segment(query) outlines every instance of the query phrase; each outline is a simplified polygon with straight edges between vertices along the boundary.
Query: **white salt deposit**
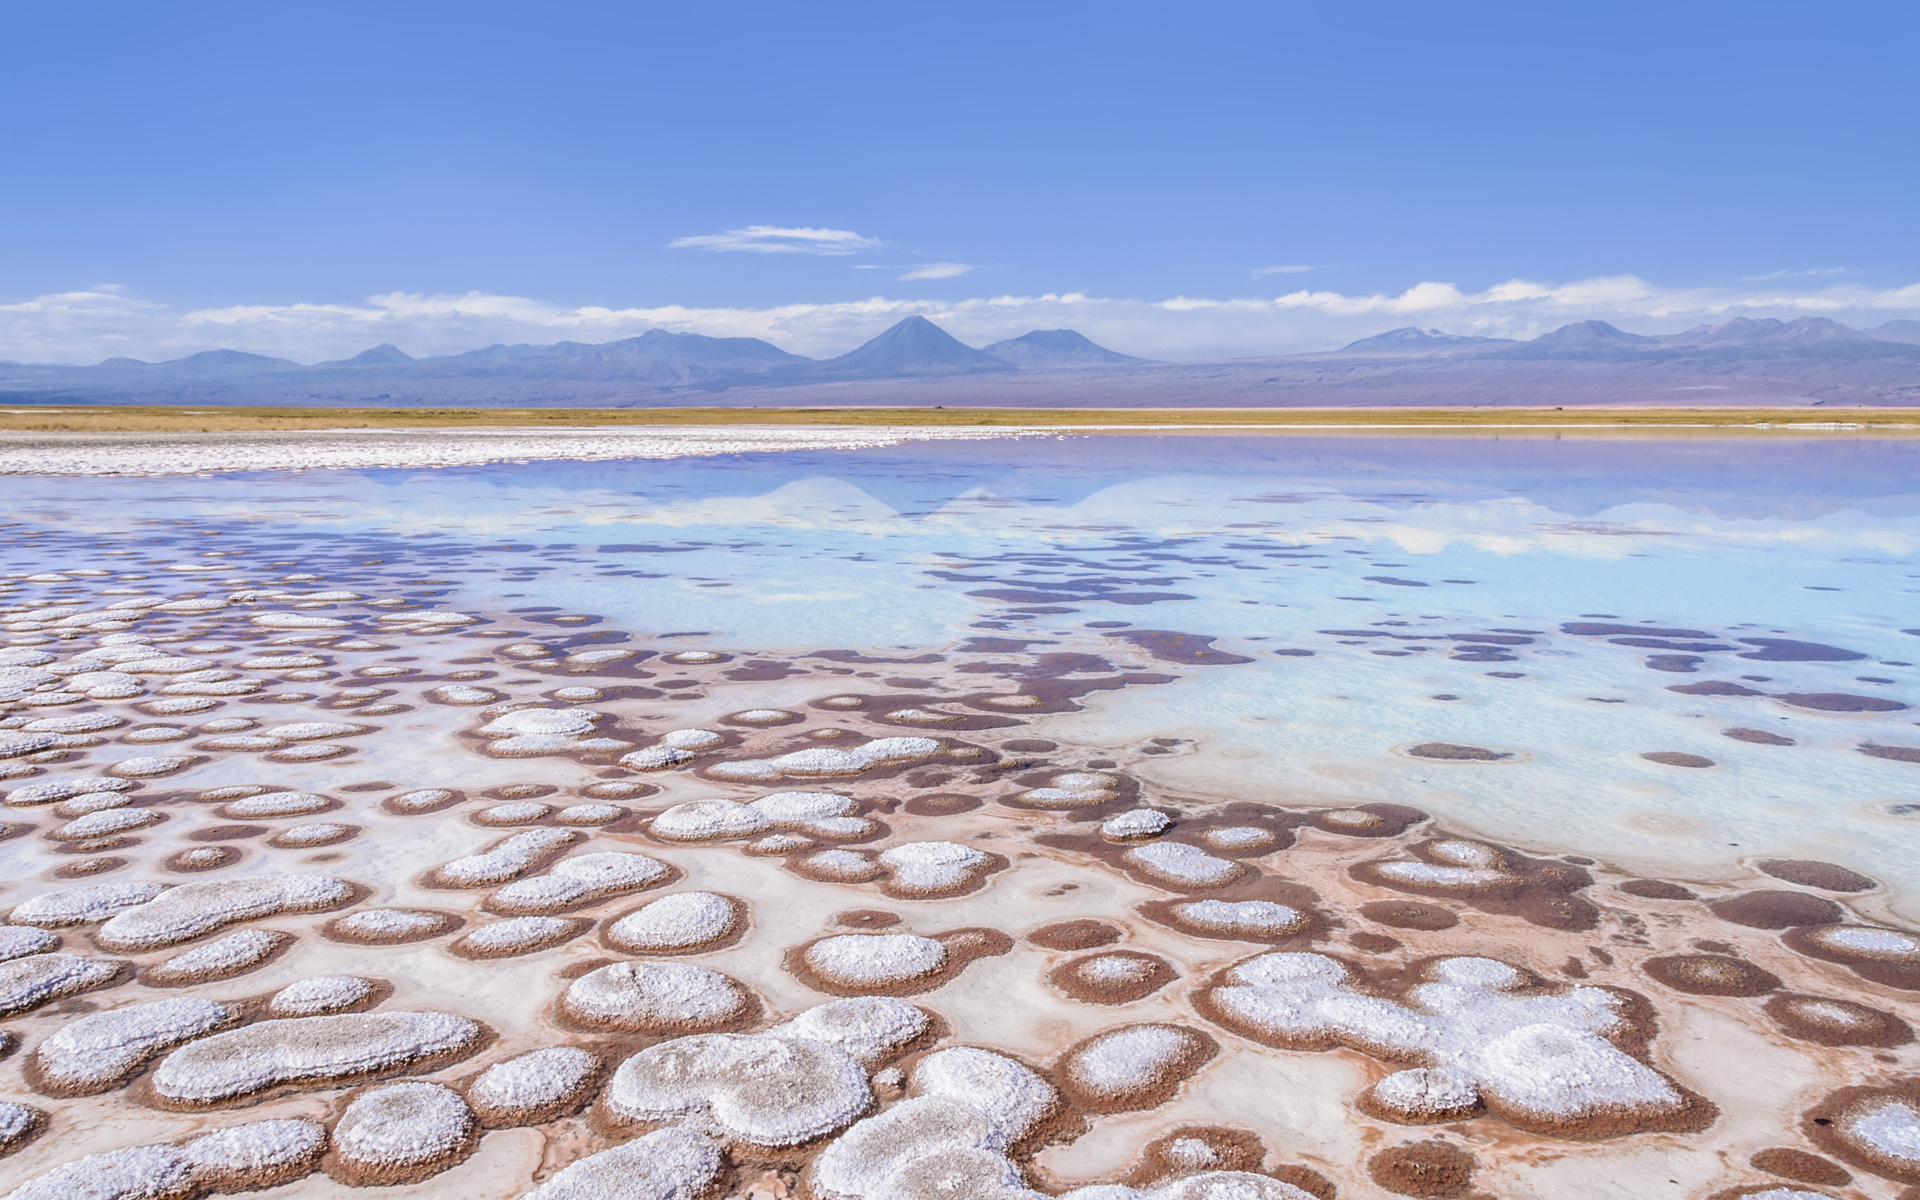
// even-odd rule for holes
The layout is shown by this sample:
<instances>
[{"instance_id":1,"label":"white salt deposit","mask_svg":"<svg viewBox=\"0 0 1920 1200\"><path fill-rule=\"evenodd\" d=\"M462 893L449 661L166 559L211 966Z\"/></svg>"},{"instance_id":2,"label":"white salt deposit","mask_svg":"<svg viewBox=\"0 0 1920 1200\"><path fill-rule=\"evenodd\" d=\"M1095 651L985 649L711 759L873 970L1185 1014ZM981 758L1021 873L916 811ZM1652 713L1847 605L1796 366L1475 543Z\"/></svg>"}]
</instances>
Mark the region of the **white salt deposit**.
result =
<instances>
[{"instance_id":1,"label":"white salt deposit","mask_svg":"<svg viewBox=\"0 0 1920 1200\"><path fill-rule=\"evenodd\" d=\"M578 1097L600 1067L600 1057L576 1047L556 1046L535 1050L496 1064L483 1071L467 1089L467 1098L490 1124L499 1125L518 1121L543 1119L551 1110Z\"/></svg>"},{"instance_id":2,"label":"white salt deposit","mask_svg":"<svg viewBox=\"0 0 1920 1200\"><path fill-rule=\"evenodd\" d=\"M140 756L115 762L106 768L108 774L122 778L135 779L153 778L177 772L192 764L195 760L190 756Z\"/></svg>"},{"instance_id":3,"label":"white salt deposit","mask_svg":"<svg viewBox=\"0 0 1920 1200\"><path fill-rule=\"evenodd\" d=\"M849 815L857 811L857 802L833 792L776 792L747 804L721 799L693 801L675 805L654 818L649 831L663 840L686 842L724 840L754 836L770 830L782 829L825 838L865 836L873 830L872 822Z\"/></svg>"},{"instance_id":4,"label":"white salt deposit","mask_svg":"<svg viewBox=\"0 0 1920 1200\"><path fill-rule=\"evenodd\" d=\"M1835 925L1810 930L1806 935L1808 940L1824 948L1851 956L1890 961L1920 961L1920 938L1899 931L1875 927L1848 925Z\"/></svg>"},{"instance_id":5,"label":"white salt deposit","mask_svg":"<svg viewBox=\"0 0 1920 1200\"><path fill-rule=\"evenodd\" d=\"M887 886L889 893L905 895L935 895L965 887L991 864L990 856L978 850L951 842L911 842L884 850L877 861L891 873Z\"/></svg>"},{"instance_id":6,"label":"white salt deposit","mask_svg":"<svg viewBox=\"0 0 1920 1200\"><path fill-rule=\"evenodd\" d=\"M922 978L940 971L948 962L947 948L937 940L908 934L848 934L824 938L810 945L802 955L807 966L819 976L837 985L850 988L881 988Z\"/></svg>"},{"instance_id":7,"label":"white salt deposit","mask_svg":"<svg viewBox=\"0 0 1920 1200\"><path fill-rule=\"evenodd\" d=\"M269 612L257 614L251 617L252 623L263 628L287 630L332 629L348 627L349 621L313 615L285 612Z\"/></svg>"},{"instance_id":8,"label":"white salt deposit","mask_svg":"<svg viewBox=\"0 0 1920 1200\"><path fill-rule=\"evenodd\" d=\"M709 651L683 651L664 656L663 661L679 664L700 664L718 661L724 658L721 654Z\"/></svg>"},{"instance_id":9,"label":"white salt deposit","mask_svg":"<svg viewBox=\"0 0 1920 1200\"><path fill-rule=\"evenodd\" d=\"M1050 777L1049 786L1028 790L1019 797L1026 803L1045 808L1072 808L1104 803L1112 798L1119 782L1114 776L1098 772L1074 771L1061 773Z\"/></svg>"},{"instance_id":10,"label":"white salt deposit","mask_svg":"<svg viewBox=\"0 0 1920 1200\"><path fill-rule=\"evenodd\" d=\"M290 935L277 931L243 930L196 947L150 968L146 976L150 983L179 984L226 978L250 969L269 958L290 941Z\"/></svg>"},{"instance_id":11,"label":"white salt deposit","mask_svg":"<svg viewBox=\"0 0 1920 1200\"><path fill-rule=\"evenodd\" d=\"M1429 842L1425 848L1432 861L1391 861L1377 864L1372 868L1381 879L1441 891L1477 891L1501 885L1513 879L1499 850L1486 844L1457 839Z\"/></svg>"},{"instance_id":12,"label":"white salt deposit","mask_svg":"<svg viewBox=\"0 0 1920 1200\"><path fill-rule=\"evenodd\" d=\"M598 701L605 698L605 693L596 688L584 686L570 686L557 689L551 693L554 698L570 703L585 703Z\"/></svg>"},{"instance_id":13,"label":"white salt deposit","mask_svg":"<svg viewBox=\"0 0 1920 1200\"><path fill-rule=\"evenodd\" d=\"M280 990L268 1002L268 1011L278 1017L297 1017L314 1016L337 1012L359 1004L374 993L374 984L369 980L354 976L333 975L315 977L299 981Z\"/></svg>"},{"instance_id":14,"label":"white salt deposit","mask_svg":"<svg viewBox=\"0 0 1920 1200\"><path fill-rule=\"evenodd\" d=\"M118 974L118 964L95 961L71 954L52 952L27 955L0 963L0 1016L11 1016L56 999L105 985Z\"/></svg>"},{"instance_id":15,"label":"white salt deposit","mask_svg":"<svg viewBox=\"0 0 1920 1200\"><path fill-rule=\"evenodd\" d=\"M13 924L55 928L102 921L122 911L152 900L163 891L162 884L136 881L120 881L84 884L41 894L17 905L6 918Z\"/></svg>"},{"instance_id":16,"label":"white salt deposit","mask_svg":"<svg viewBox=\"0 0 1920 1200\"><path fill-rule=\"evenodd\" d=\"M434 873L444 884L460 887L476 887L505 882L525 872L547 857L580 838L580 834L567 830L540 828L513 835L486 852L453 860L437 868Z\"/></svg>"},{"instance_id":17,"label":"white salt deposit","mask_svg":"<svg viewBox=\"0 0 1920 1200\"><path fill-rule=\"evenodd\" d=\"M429 698L443 704L455 706L481 706L491 704L501 699L503 694L491 689L461 684L447 684L430 689L424 694Z\"/></svg>"},{"instance_id":18,"label":"white salt deposit","mask_svg":"<svg viewBox=\"0 0 1920 1200\"><path fill-rule=\"evenodd\" d=\"M88 792L58 803L54 807L55 814L64 818L73 818L108 809L126 807L134 804L134 798L124 793L102 792Z\"/></svg>"},{"instance_id":19,"label":"white salt deposit","mask_svg":"<svg viewBox=\"0 0 1920 1200\"><path fill-rule=\"evenodd\" d=\"M456 950L473 957L490 958L514 956L548 948L569 939L581 928L579 924L568 919L540 916L522 916L477 926L452 943Z\"/></svg>"},{"instance_id":20,"label":"white salt deposit","mask_svg":"<svg viewBox=\"0 0 1920 1200\"><path fill-rule=\"evenodd\" d=\"M1208 830L1201 839L1214 848L1226 850L1239 850L1250 849L1274 844L1279 838L1270 830L1258 827L1226 827Z\"/></svg>"},{"instance_id":21,"label":"white salt deposit","mask_svg":"<svg viewBox=\"0 0 1920 1200\"><path fill-rule=\"evenodd\" d=\"M12 1102L0 1101L0 1156L15 1149L44 1124L45 1114L39 1110L26 1105Z\"/></svg>"},{"instance_id":22,"label":"white salt deposit","mask_svg":"<svg viewBox=\"0 0 1920 1200\"><path fill-rule=\"evenodd\" d=\"M712 778L742 781L776 781L784 777L824 777L857 775L880 766L935 757L943 751L943 745L935 739L916 737L890 737L872 740L860 746L844 749L819 747L795 751L769 759L748 759L716 764L706 770Z\"/></svg>"},{"instance_id":23,"label":"white salt deposit","mask_svg":"<svg viewBox=\"0 0 1920 1200\"><path fill-rule=\"evenodd\" d=\"M708 892L685 892L665 896L619 919L606 929L605 936L609 946L624 952L639 954L690 949L713 941L731 932L738 920L736 904L726 897Z\"/></svg>"},{"instance_id":24,"label":"white salt deposit","mask_svg":"<svg viewBox=\"0 0 1920 1200\"><path fill-rule=\"evenodd\" d=\"M448 789L436 788L426 788L404 792L385 801L386 806L397 812L406 813L430 811L455 799L455 793Z\"/></svg>"},{"instance_id":25,"label":"white salt deposit","mask_svg":"<svg viewBox=\"0 0 1920 1200\"><path fill-rule=\"evenodd\" d=\"M653 746L626 754L619 761L621 766L633 771L655 771L681 765L695 760L696 756L690 752L665 746Z\"/></svg>"},{"instance_id":26,"label":"white salt deposit","mask_svg":"<svg viewBox=\"0 0 1920 1200\"><path fill-rule=\"evenodd\" d=\"M504 887L487 899L487 907L503 914L547 914L650 886L671 876L672 869L647 855L625 852L599 852L562 859L545 875L521 880Z\"/></svg>"},{"instance_id":27,"label":"white salt deposit","mask_svg":"<svg viewBox=\"0 0 1920 1200\"><path fill-rule=\"evenodd\" d=\"M270 1020L206 1037L168 1055L151 1076L154 1093L163 1100L182 1105L215 1104L286 1084L330 1083L427 1059L457 1055L478 1043L482 1029L468 1018L446 1013L404 1012L337 1015Z\"/></svg>"},{"instance_id":28,"label":"white salt deposit","mask_svg":"<svg viewBox=\"0 0 1920 1200\"><path fill-rule=\"evenodd\" d=\"M113 729L127 724L124 718L105 713L86 713L43 718L30 722L22 728L28 733L82 734Z\"/></svg>"},{"instance_id":29,"label":"white salt deposit","mask_svg":"<svg viewBox=\"0 0 1920 1200\"><path fill-rule=\"evenodd\" d=\"M723 1161L718 1146L702 1134L683 1128L670 1126L573 1163L545 1183L525 1194L520 1200L694 1200L705 1195L719 1175Z\"/></svg>"},{"instance_id":30,"label":"white salt deposit","mask_svg":"<svg viewBox=\"0 0 1920 1200\"><path fill-rule=\"evenodd\" d=\"M1593 987L1574 987L1557 996L1514 994L1526 981L1508 965L1484 958L1447 958L1428 967L1428 981L1412 988L1405 1004L1355 991L1344 965L1313 953L1275 953L1258 957L1231 970L1227 984L1210 992L1210 1002L1241 1026L1283 1043L1316 1044L1330 1039L1390 1059L1414 1061L1471 1085L1483 1100L1509 1119L1561 1125L1604 1117L1668 1113L1684 1107L1685 1100L1665 1078L1613 1046L1603 1035L1622 1028L1621 1001L1611 993ZM1401 1095L1422 1092L1402 1081L1374 1091L1372 1101L1383 1111Z\"/></svg>"},{"instance_id":31,"label":"white salt deposit","mask_svg":"<svg viewBox=\"0 0 1920 1200\"><path fill-rule=\"evenodd\" d=\"M288 913L320 911L346 902L354 895L351 885L335 877L313 874L265 874L234 876L176 887L141 905L129 908L107 920L95 935L98 943L111 950L130 951L152 950L184 942L238 922Z\"/></svg>"},{"instance_id":32,"label":"white salt deposit","mask_svg":"<svg viewBox=\"0 0 1920 1200\"><path fill-rule=\"evenodd\" d=\"M871 1106L872 1096L864 1068L845 1052L825 1043L767 1035L710 1034L676 1038L630 1056L616 1071L603 1100L609 1113L634 1122L702 1121L729 1137L759 1146L784 1147L808 1142L845 1126Z\"/></svg>"},{"instance_id":33,"label":"white salt deposit","mask_svg":"<svg viewBox=\"0 0 1920 1200\"><path fill-rule=\"evenodd\" d=\"M808 875L838 882L862 882L879 876L884 872L868 854L843 849L821 850L798 861Z\"/></svg>"},{"instance_id":34,"label":"white salt deposit","mask_svg":"<svg viewBox=\"0 0 1920 1200\"><path fill-rule=\"evenodd\" d=\"M30 807L64 800L86 793L101 791L125 791L134 787L130 781L118 779L90 779L86 780L66 780L30 785L14 789L6 795L6 804L15 807Z\"/></svg>"},{"instance_id":35,"label":"white salt deposit","mask_svg":"<svg viewBox=\"0 0 1920 1200\"><path fill-rule=\"evenodd\" d=\"M737 723L751 725L766 725L782 723L797 715L787 710L773 709L751 709L731 714L728 720Z\"/></svg>"},{"instance_id":36,"label":"white salt deposit","mask_svg":"<svg viewBox=\"0 0 1920 1200\"><path fill-rule=\"evenodd\" d=\"M871 1070L923 1035L932 1023L925 1011L907 1002L885 997L857 997L838 1000L806 1010L790 1021L767 1031L770 1036L805 1039L835 1046Z\"/></svg>"},{"instance_id":37,"label":"white salt deposit","mask_svg":"<svg viewBox=\"0 0 1920 1200\"><path fill-rule=\"evenodd\" d=\"M59 938L38 928L18 926L0 926L0 962L32 954L45 953L59 944Z\"/></svg>"},{"instance_id":38,"label":"white salt deposit","mask_svg":"<svg viewBox=\"0 0 1920 1200\"><path fill-rule=\"evenodd\" d=\"M1223 902L1216 899L1176 904L1172 910L1188 924L1207 931L1227 934L1248 933L1259 935L1278 935L1305 925L1305 915L1288 906L1266 901Z\"/></svg>"},{"instance_id":39,"label":"white salt deposit","mask_svg":"<svg viewBox=\"0 0 1920 1200\"><path fill-rule=\"evenodd\" d=\"M1005 1145L1015 1144L1055 1111L1060 1101L1052 1086L1029 1068L1003 1055L972 1047L954 1047L930 1053L916 1064L911 1080L916 1095L966 1105L986 1115Z\"/></svg>"},{"instance_id":40,"label":"white salt deposit","mask_svg":"<svg viewBox=\"0 0 1920 1200\"><path fill-rule=\"evenodd\" d=\"M231 818L246 820L303 815L327 809L334 803L325 796L306 792L282 791L268 793L231 802L223 806L222 814Z\"/></svg>"},{"instance_id":41,"label":"white salt deposit","mask_svg":"<svg viewBox=\"0 0 1920 1200\"><path fill-rule=\"evenodd\" d=\"M207 1192L246 1191L291 1181L312 1172L327 1144L327 1131L320 1123L302 1119L281 1119L255 1122L205 1134L180 1144L135 1147L90 1155L33 1178L5 1195L4 1200L190 1200Z\"/></svg>"},{"instance_id":42,"label":"white salt deposit","mask_svg":"<svg viewBox=\"0 0 1920 1200\"><path fill-rule=\"evenodd\" d=\"M589 737L603 714L584 709L525 708L500 715L478 730L479 734L490 739L485 752L498 757L525 757L568 752L609 753L631 749L632 742L617 739Z\"/></svg>"},{"instance_id":43,"label":"white salt deposit","mask_svg":"<svg viewBox=\"0 0 1920 1200\"><path fill-rule=\"evenodd\" d=\"M471 815L470 819L478 824L492 826L503 826L529 823L540 820L554 811L550 805L529 801L490 806Z\"/></svg>"},{"instance_id":44,"label":"white salt deposit","mask_svg":"<svg viewBox=\"0 0 1920 1200\"><path fill-rule=\"evenodd\" d=\"M1186 1075L1192 1062L1208 1049L1208 1040L1195 1032L1170 1025L1141 1024L1108 1031L1076 1047L1062 1060L1061 1069L1076 1088L1108 1104L1140 1101Z\"/></svg>"},{"instance_id":45,"label":"white salt deposit","mask_svg":"<svg viewBox=\"0 0 1920 1200\"><path fill-rule=\"evenodd\" d=\"M1152 809L1143 808L1131 810L1102 823L1100 831L1103 837L1113 841L1127 841L1145 839L1160 835L1172 826L1172 820L1164 814Z\"/></svg>"},{"instance_id":46,"label":"white salt deposit","mask_svg":"<svg viewBox=\"0 0 1920 1200\"><path fill-rule=\"evenodd\" d=\"M202 998L170 998L70 1019L39 1045L34 1056L34 1066L46 1084L61 1090L82 1092L102 1089L127 1077L154 1055L230 1023L238 1015L224 1005Z\"/></svg>"},{"instance_id":47,"label":"white salt deposit","mask_svg":"<svg viewBox=\"0 0 1920 1200\"><path fill-rule=\"evenodd\" d=\"M1155 879L1187 887L1218 887L1230 882L1244 874L1246 868L1235 862L1214 857L1191 845L1161 842L1140 846L1126 851L1124 858L1143 873Z\"/></svg>"},{"instance_id":48,"label":"white salt deposit","mask_svg":"<svg viewBox=\"0 0 1920 1200\"><path fill-rule=\"evenodd\" d=\"M1874 1097L1849 1107L1835 1123L1834 1130L1843 1142L1870 1161L1908 1173L1920 1166L1920 1110L1906 1100L1893 1097Z\"/></svg>"},{"instance_id":49,"label":"white salt deposit","mask_svg":"<svg viewBox=\"0 0 1920 1200\"><path fill-rule=\"evenodd\" d=\"M624 817L629 810L619 806L606 804L583 804L563 807L554 813L554 820L560 824L580 826L609 824Z\"/></svg>"},{"instance_id":50,"label":"white salt deposit","mask_svg":"<svg viewBox=\"0 0 1920 1200\"><path fill-rule=\"evenodd\" d=\"M708 1028L729 1022L747 1012L750 996L740 984L721 973L685 962L621 962L597 969L572 982L561 1000L561 1008L568 1016L581 1023L628 1031L659 1031Z\"/></svg>"},{"instance_id":51,"label":"white salt deposit","mask_svg":"<svg viewBox=\"0 0 1920 1200\"><path fill-rule=\"evenodd\" d=\"M412 1081L381 1085L363 1093L348 1105L332 1133L334 1151L343 1164L370 1169L415 1168L449 1159L463 1149L478 1132L473 1113L459 1094L440 1084Z\"/></svg>"},{"instance_id":52,"label":"white salt deposit","mask_svg":"<svg viewBox=\"0 0 1920 1200\"><path fill-rule=\"evenodd\" d=\"M895 710L884 714L887 719L913 724L951 724L965 720L964 716L923 708L912 707Z\"/></svg>"},{"instance_id":53,"label":"white salt deposit","mask_svg":"<svg viewBox=\"0 0 1920 1200\"><path fill-rule=\"evenodd\" d=\"M274 845L294 848L327 845L344 839L355 832L355 826L336 823L308 823L291 826L282 831L271 840Z\"/></svg>"},{"instance_id":54,"label":"white salt deposit","mask_svg":"<svg viewBox=\"0 0 1920 1200\"><path fill-rule=\"evenodd\" d=\"M724 735L710 730L694 728L671 731L661 737L660 744L679 750L698 751L707 750L725 743Z\"/></svg>"},{"instance_id":55,"label":"white salt deposit","mask_svg":"<svg viewBox=\"0 0 1920 1200\"><path fill-rule=\"evenodd\" d=\"M579 651L566 655L565 661L570 664L593 666L623 660L640 652L635 648L606 648L602 649Z\"/></svg>"},{"instance_id":56,"label":"white salt deposit","mask_svg":"<svg viewBox=\"0 0 1920 1200\"><path fill-rule=\"evenodd\" d=\"M82 841L125 833L157 823L162 819L161 814L150 810L125 807L116 807L90 813L48 832L47 837L62 841Z\"/></svg>"},{"instance_id":57,"label":"white salt deposit","mask_svg":"<svg viewBox=\"0 0 1920 1200\"><path fill-rule=\"evenodd\" d=\"M337 936L373 942L410 940L442 932L452 927L453 919L444 914L432 911L391 908L360 909L331 923L330 931Z\"/></svg>"}]
</instances>

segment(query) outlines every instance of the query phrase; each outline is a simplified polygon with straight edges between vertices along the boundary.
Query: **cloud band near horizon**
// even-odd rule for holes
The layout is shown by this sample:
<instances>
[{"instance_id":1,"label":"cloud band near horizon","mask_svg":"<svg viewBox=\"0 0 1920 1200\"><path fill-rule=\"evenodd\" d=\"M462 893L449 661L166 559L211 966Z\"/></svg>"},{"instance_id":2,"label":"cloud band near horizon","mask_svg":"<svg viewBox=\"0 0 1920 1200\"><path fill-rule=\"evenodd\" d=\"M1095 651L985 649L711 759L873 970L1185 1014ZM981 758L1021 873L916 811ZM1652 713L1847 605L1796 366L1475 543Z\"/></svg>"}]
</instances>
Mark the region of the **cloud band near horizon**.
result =
<instances>
[{"instance_id":1,"label":"cloud band near horizon","mask_svg":"<svg viewBox=\"0 0 1920 1200\"><path fill-rule=\"evenodd\" d=\"M1744 316L1826 316L1858 327L1920 314L1920 282L1890 289L1845 284L1804 290L1780 286L1667 288L1628 274L1552 284L1515 279L1469 294L1451 283L1421 282L1396 295L1300 290L1265 299L1211 299L1180 296L1158 301L1097 297L1074 292L945 301L887 298L755 308L570 306L537 299L473 292L462 295L383 294L358 303L247 304L185 310L107 285L0 304L0 358L21 362L91 363L119 356L158 360L224 347L308 362L347 357L386 341L419 357L456 353L496 343L606 342L654 330L762 338L796 353L822 358L847 351L905 316L926 316L970 344L981 345L1039 328L1073 327L1102 345L1145 357L1178 360L1257 356L1327 350L1396 326L1415 324L1451 333L1526 338L1578 320L1601 319L1640 333L1663 333Z\"/></svg>"}]
</instances>

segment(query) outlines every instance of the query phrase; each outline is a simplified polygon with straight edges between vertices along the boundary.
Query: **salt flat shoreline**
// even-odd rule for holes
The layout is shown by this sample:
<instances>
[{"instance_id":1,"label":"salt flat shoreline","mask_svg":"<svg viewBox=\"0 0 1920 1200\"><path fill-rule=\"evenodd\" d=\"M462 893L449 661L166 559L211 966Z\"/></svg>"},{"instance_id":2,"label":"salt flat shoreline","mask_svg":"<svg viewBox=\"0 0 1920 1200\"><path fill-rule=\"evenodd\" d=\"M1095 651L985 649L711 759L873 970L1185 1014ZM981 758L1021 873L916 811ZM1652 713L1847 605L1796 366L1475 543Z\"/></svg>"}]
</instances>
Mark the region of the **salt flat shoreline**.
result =
<instances>
[{"instance_id":1,"label":"salt flat shoreline","mask_svg":"<svg viewBox=\"0 0 1920 1200\"><path fill-rule=\"evenodd\" d=\"M1750 414L1642 413L1585 412L1579 413L1465 413L1466 420L1368 420L1373 414L1318 412L1321 421L1242 419L1239 413L1210 413L1211 421L1153 419L1116 422L1001 425L788 424L644 425L421 425L402 427L75 430L71 429L0 430L0 475L119 476L209 475L238 472L334 469L426 469L512 462L567 460L667 459L753 453L872 449L909 443L1109 435L1199 436L1220 435L1481 437L1881 437L1920 434L1920 423L1880 414L1870 421L1843 419L1810 421L1798 410L1758 421Z\"/></svg>"}]
</instances>

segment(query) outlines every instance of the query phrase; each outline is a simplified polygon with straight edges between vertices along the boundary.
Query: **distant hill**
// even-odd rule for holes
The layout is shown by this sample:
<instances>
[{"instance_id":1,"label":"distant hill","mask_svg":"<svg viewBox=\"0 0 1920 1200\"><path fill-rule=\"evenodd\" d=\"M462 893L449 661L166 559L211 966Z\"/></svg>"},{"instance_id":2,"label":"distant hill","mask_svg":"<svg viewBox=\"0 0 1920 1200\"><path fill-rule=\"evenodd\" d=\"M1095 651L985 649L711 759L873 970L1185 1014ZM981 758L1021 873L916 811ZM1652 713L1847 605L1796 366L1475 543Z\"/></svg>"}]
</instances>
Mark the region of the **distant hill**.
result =
<instances>
[{"instance_id":1,"label":"distant hill","mask_svg":"<svg viewBox=\"0 0 1920 1200\"><path fill-rule=\"evenodd\" d=\"M1073 329L1034 330L1019 337L989 344L983 351L1021 368L1127 364L1151 361L1115 352L1098 345Z\"/></svg>"},{"instance_id":2,"label":"distant hill","mask_svg":"<svg viewBox=\"0 0 1920 1200\"><path fill-rule=\"evenodd\" d=\"M311 365L230 350L213 350L158 364L117 357L87 367L0 362L0 403L82 405L94 403L458 406L599 406L891 404L1119 407L1496 404L1920 404L1920 321L1893 320L1865 332L1819 316L1792 320L1741 318L1663 336L1636 335L1599 320L1573 323L1524 342L1401 327L1318 353L1199 362L1152 362L1105 349L1072 330L1038 330L979 349L966 345L927 319L908 317L846 354L821 361L793 354L763 340L653 330L615 342L496 345L456 354L417 359L386 343L347 359Z\"/></svg>"}]
</instances>

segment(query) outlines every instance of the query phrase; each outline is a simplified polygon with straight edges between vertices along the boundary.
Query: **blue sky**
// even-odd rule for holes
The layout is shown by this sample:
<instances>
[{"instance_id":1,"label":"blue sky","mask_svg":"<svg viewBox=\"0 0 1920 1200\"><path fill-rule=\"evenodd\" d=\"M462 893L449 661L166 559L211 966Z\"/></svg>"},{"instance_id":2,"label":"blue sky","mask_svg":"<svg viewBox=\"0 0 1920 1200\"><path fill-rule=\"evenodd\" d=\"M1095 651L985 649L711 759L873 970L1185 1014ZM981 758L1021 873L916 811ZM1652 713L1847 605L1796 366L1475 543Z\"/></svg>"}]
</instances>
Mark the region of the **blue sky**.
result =
<instances>
[{"instance_id":1,"label":"blue sky","mask_svg":"<svg viewBox=\"0 0 1920 1200\"><path fill-rule=\"evenodd\" d=\"M1919 7L1909 3L1347 4L355 4L26 5L0 6L0 358L88 361L115 352L156 358L221 344L315 359L389 339L418 354L501 341L603 340L656 326L761 335L806 353L837 353L910 310L928 313L973 340L1072 323L1133 351L1174 358L1316 349L1399 324L1523 334L1594 314L1649 332L1742 315L1829 315L1859 325L1920 314ZM738 235L753 227L818 232L800 237Z\"/></svg>"}]
</instances>

